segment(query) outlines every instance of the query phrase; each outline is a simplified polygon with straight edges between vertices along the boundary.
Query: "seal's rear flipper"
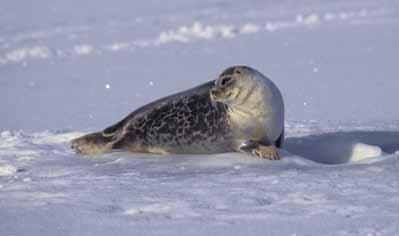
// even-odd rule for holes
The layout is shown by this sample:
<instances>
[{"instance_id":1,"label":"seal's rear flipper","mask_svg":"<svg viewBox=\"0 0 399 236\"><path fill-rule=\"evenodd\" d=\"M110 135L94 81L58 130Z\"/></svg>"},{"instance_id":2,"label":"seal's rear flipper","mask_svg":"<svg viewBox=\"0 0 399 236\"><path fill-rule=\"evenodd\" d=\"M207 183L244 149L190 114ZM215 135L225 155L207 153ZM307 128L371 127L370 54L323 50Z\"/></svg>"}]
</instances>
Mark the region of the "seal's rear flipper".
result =
<instances>
[{"instance_id":1,"label":"seal's rear flipper","mask_svg":"<svg viewBox=\"0 0 399 236\"><path fill-rule=\"evenodd\" d=\"M75 150L77 153L85 155L91 155L104 153L109 152L112 150L114 141L112 136L105 136L104 137L103 132L98 132L94 133L91 133L75 139L71 141L71 148Z\"/></svg>"}]
</instances>

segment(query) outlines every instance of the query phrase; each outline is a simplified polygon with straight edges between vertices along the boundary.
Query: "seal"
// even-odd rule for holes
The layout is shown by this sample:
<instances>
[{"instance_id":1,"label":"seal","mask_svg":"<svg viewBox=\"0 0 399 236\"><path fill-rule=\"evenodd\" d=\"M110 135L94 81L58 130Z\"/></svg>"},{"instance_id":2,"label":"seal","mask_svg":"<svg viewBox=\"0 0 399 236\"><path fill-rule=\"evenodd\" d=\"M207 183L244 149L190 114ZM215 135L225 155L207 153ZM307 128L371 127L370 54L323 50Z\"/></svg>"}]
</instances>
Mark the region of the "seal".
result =
<instances>
[{"instance_id":1,"label":"seal","mask_svg":"<svg viewBox=\"0 0 399 236\"><path fill-rule=\"evenodd\" d=\"M284 104L282 96L276 85L269 79L255 69L245 66L234 66L224 70L218 78L188 90L159 99L134 111L121 121L99 132L88 134L73 140L70 145L77 153L91 155L109 152L115 149L124 149L131 152L144 153L171 154L208 154L230 152L242 152L272 160L279 160L280 156L277 149L282 147L284 140Z\"/></svg>"}]
</instances>

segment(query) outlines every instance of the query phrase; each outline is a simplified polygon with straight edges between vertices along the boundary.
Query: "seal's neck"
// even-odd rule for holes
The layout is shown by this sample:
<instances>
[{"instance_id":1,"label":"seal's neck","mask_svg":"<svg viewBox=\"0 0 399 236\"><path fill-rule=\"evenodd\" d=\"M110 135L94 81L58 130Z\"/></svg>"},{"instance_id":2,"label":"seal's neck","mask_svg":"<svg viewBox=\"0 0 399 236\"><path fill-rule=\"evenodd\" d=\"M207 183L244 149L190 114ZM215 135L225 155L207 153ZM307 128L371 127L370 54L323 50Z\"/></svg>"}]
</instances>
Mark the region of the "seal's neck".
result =
<instances>
[{"instance_id":1,"label":"seal's neck","mask_svg":"<svg viewBox=\"0 0 399 236\"><path fill-rule=\"evenodd\" d=\"M262 91L260 87L255 85L241 92L237 97L238 102L229 105L229 110L232 115L233 116L237 116L241 118L250 117L255 118L255 119L259 116L264 114L259 114L263 112L265 104L264 103Z\"/></svg>"},{"instance_id":2,"label":"seal's neck","mask_svg":"<svg viewBox=\"0 0 399 236\"><path fill-rule=\"evenodd\" d=\"M248 139L261 140L265 135L265 121L266 113L268 110L265 103L263 91L261 87L257 86L253 86L242 92L238 98L239 102L232 104L228 106L228 115L230 124L236 134L234 135L243 139Z\"/></svg>"},{"instance_id":3,"label":"seal's neck","mask_svg":"<svg viewBox=\"0 0 399 236\"><path fill-rule=\"evenodd\" d=\"M239 137L241 139L248 139L261 140L265 135L263 114L259 114L264 110L261 108L256 109L255 107L236 106L232 107L228 107L228 116L230 125L232 129L235 134L235 137Z\"/></svg>"}]
</instances>

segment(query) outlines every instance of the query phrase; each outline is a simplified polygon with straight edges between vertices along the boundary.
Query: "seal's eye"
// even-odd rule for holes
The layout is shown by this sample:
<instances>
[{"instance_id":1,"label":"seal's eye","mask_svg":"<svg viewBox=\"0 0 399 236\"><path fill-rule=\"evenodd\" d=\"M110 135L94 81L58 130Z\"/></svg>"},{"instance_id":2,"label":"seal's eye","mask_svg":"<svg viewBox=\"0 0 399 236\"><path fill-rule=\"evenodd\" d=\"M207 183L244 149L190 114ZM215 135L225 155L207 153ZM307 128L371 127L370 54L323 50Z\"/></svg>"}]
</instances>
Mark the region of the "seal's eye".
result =
<instances>
[{"instance_id":1,"label":"seal's eye","mask_svg":"<svg viewBox=\"0 0 399 236\"><path fill-rule=\"evenodd\" d=\"M221 85L225 85L230 81L231 81L232 78L230 77L225 77L227 78L223 78L221 82Z\"/></svg>"}]
</instances>

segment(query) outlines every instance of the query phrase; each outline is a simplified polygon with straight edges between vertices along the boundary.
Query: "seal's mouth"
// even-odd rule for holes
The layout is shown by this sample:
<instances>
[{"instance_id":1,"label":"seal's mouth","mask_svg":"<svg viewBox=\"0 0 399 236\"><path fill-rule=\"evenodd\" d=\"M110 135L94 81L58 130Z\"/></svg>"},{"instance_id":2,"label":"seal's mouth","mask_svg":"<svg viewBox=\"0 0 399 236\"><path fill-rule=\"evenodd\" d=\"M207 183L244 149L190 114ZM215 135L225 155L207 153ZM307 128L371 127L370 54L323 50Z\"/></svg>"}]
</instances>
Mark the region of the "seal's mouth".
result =
<instances>
[{"instance_id":1,"label":"seal's mouth","mask_svg":"<svg viewBox=\"0 0 399 236\"><path fill-rule=\"evenodd\" d=\"M214 87L210 91L210 96L213 101L216 101L223 102L223 101L228 99L231 95L232 94L231 91L226 91L226 89Z\"/></svg>"}]
</instances>

